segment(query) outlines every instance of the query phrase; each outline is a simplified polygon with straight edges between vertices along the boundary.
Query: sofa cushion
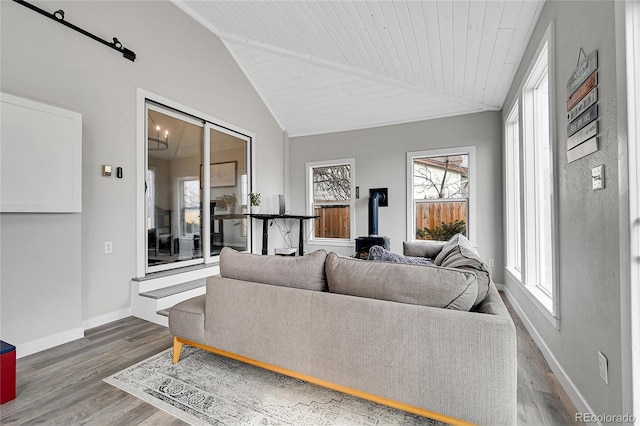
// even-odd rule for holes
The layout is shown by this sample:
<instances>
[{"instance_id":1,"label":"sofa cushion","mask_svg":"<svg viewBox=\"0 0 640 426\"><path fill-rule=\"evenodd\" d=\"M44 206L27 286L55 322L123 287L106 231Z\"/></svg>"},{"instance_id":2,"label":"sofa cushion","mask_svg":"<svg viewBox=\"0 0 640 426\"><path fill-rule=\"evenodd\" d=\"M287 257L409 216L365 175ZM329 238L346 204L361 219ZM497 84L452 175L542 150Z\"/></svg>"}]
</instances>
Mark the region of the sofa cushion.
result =
<instances>
[{"instance_id":1,"label":"sofa cushion","mask_svg":"<svg viewBox=\"0 0 640 426\"><path fill-rule=\"evenodd\" d=\"M322 250L314 251L308 255L295 257L258 255L249 253L241 253L225 246L220 253L220 273L222 277L288 287L320 291L328 291L324 265L327 251Z\"/></svg>"},{"instance_id":2,"label":"sofa cushion","mask_svg":"<svg viewBox=\"0 0 640 426\"><path fill-rule=\"evenodd\" d=\"M472 307L477 295L477 280L475 274L459 270L429 266L400 264L394 263L362 260L338 256L334 253L329 253L325 265L329 291L341 294L385 300L396 302L467 311Z\"/></svg>"},{"instance_id":3,"label":"sofa cushion","mask_svg":"<svg viewBox=\"0 0 640 426\"><path fill-rule=\"evenodd\" d=\"M424 257L418 257L406 256L395 253L388 250L381 246L372 246L369 250L368 260L373 260L397 263L408 264L429 265L433 265L433 262L431 260Z\"/></svg>"},{"instance_id":4,"label":"sofa cushion","mask_svg":"<svg viewBox=\"0 0 640 426\"><path fill-rule=\"evenodd\" d=\"M461 234L456 234L446 243L434 261L436 265L450 268L454 268L472 272L477 275L478 287L478 293L474 306L480 304L485 298L489 291L489 284L491 281L488 267L484 263L467 238Z\"/></svg>"},{"instance_id":5,"label":"sofa cushion","mask_svg":"<svg viewBox=\"0 0 640 426\"><path fill-rule=\"evenodd\" d=\"M445 242L427 241L413 241L409 242L405 241L403 244L403 254L407 256L418 257L423 257L433 259L438 255L444 246Z\"/></svg>"}]
</instances>

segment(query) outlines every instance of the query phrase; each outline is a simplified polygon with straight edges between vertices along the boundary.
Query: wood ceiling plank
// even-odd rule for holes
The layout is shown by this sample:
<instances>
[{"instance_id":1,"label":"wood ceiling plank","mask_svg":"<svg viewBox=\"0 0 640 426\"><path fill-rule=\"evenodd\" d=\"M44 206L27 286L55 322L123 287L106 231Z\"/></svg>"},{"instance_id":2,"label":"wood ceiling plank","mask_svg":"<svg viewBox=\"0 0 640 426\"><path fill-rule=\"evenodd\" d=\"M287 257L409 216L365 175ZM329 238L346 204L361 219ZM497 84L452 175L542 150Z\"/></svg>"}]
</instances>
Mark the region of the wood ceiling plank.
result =
<instances>
[{"instance_id":1,"label":"wood ceiling plank","mask_svg":"<svg viewBox=\"0 0 640 426\"><path fill-rule=\"evenodd\" d=\"M498 32L498 26L502 15L502 11L504 7L504 2L488 2L486 7L478 65L475 80L475 85L472 99L480 102L483 97L490 71L490 67L492 60Z\"/></svg>"},{"instance_id":2,"label":"wood ceiling plank","mask_svg":"<svg viewBox=\"0 0 640 426\"><path fill-rule=\"evenodd\" d=\"M499 25L499 28L504 29L513 29L516 27L523 4L523 0L510 0L505 3Z\"/></svg>"},{"instance_id":3,"label":"wood ceiling plank","mask_svg":"<svg viewBox=\"0 0 640 426\"><path fill-rule=\"evenodd\" d=\"M494 51L490 68L493 72L490 72L486 81L485 88L482 99L486 103L494 102L493 101L496 90L504 69L507 52L513 36L514 30L513 28L503 28L498 29Z\"/></svg>"},{"instance_id":4,"label":"wood ceiling plank","mask_svg":"<svg viewBox=\"0 0 640 426\"><path fill-rule=\"evenodd\" d=\"M345 2L331 2L330 4L333 9L333 14L335 21L335 25L339 26L350 51L355 60L350 65L372 72L376 72L376 67L369 55L361 37L362 33L360 30L364 28L363 24L358 25L358 23L351 20L347 11Z\"/></svg>"},{"instance_id":5,"label":"wood ceiling plank","mask_svg":"<svg viewBox=\"0 0 640 426\"><path fill-rule=\"evenodd\" d=\"M416 54L418 57L420 64L420 71L422 74L422 80L425 87L433 89L434 87L432 64L429 48L426 36L427 32L422 14L421 2L407 2L407 12L409 16L413 33L416 49Z\"/></svg>"},{"instance_id":6,"label":"wood ceiling plank","mask_svg":"<svg viewBox=\"0 0 640 426\"><path fill-rule=\"evenodd\" d=\"M465 71L462 96L468 98L472 97L475 89L476 76L480 54L480 48L482 40L482 34L484 26L484 19L486 2L480 1L473 1L470 3L469 16L469 21L467 35L467 42L465 64Z\"/></svg>"},{"instance_id":7,"label":"wood ceiling plank","mask_svg":"<svg viewBox=\"0 0 640 426\"><path fill-rule=\"evenodd\" d=\"M349 21L356 31L358 40L361 45L363 50L362 54L368 63L372 64L372 66L367 68L378 75L386 75L385 68L378 51L374 45L373 41L368 32L367 28L353 2L341 2L343 9L346 14L345 19Z\"/></svg>"},{"instance_id":8,"label":"wood ceiling plank","mask_svg":"<svg viewBox=\"0 0 640 426\"><path fill-rule=\"evenodd\" d=\"M466 66L467 47L469 24L470 2L468 1L457 1L452 3L453 24L453 89L452 93L460 97L464 96L464 82Z\"/></svg>"},{"instance_id":9,"label":"wood ceiling plank","mask_svg":"<svg viewBox=\"0 0 640 426\"><path fill-rule=\"evenodd\" d=\"M535 24L542 9L544 2L542 1L525 1L522 5L515 28L513 38L506 60L509 63L519 64L521 60L524 51L529 41L535 27Z\"/></svg>"},{"instance_id":10,"label":"wood ceiling plank","mask_svg":"<svg viewBox=\"0 0 640 426\"><path fill-rule=\"evenodd\" d=\"M402 72L402 78L406 81L417 85L420 73L415 72L420 68L412 63L415 57L415 49L413 41L413 35L410 26L410 21L406 11L406 7L402 7L404 2L395 2L383 1L378 3L386 24L385 29L389 36L394 48L392 49L399 62ZM403 9L405 13L402 16L401 21L398 12L402 13ZM402 31L405 27L408 31Z\"/></svg>"},{"instance_id":11,"label":"wood ceiling plank","mask_svg":"<svg viewBox=\"0 0 640 426\"><path fill-rule=\"evenodd\" d=\"M356 2L355 4L368 33L372 40L378 55L383 63L385 71L384 76L400 80L403 80L403 72L391 38L388 30L386 29L387 25L382 10L377 2Z\"/></svg>"},{"instance_id":12,"label":"wood ceiling plank","mask_svg":"<svg viewBox=\"0 0 640 426\"><path fill-rule=\"evenodd\" d=\"M436 2L438 17L438 21L440 37L440 48L442 59L443 85L444 83L443 92L453 94L454 55L453 32L453 2L446 0L439 0Z\"/></svg>"},{"instance_id":13,"label":"wood ceiling plank","mask_svg":"<svg viewBox=\"0 0 640 426\"><path fill-rule=\"evenodd\" d=\"M325 9L326 4L314 1L307 1L308 7L312 10L314 15L324 29L322 38L322 42L326 44L326 48L332 52L328 58L336 62L344 64L350 64L352 60L352 57L342 38L343 36L334 25L333 21L327 16L327 12Z\"/></svg>"},{"instance_id":14,"label":"wood ceiling plank","mask_svg":"<svg viewBox=\"0 0 640 426\"><path fill-rule=\"evenodd\" d=\"M422 9L422 14L426 30L427 42L431 57L434 85L434 90L444 92L444 82L441 46L437 7L435 2L431 1L426 2L420 2Z\"/></svg>"}]
</instances>

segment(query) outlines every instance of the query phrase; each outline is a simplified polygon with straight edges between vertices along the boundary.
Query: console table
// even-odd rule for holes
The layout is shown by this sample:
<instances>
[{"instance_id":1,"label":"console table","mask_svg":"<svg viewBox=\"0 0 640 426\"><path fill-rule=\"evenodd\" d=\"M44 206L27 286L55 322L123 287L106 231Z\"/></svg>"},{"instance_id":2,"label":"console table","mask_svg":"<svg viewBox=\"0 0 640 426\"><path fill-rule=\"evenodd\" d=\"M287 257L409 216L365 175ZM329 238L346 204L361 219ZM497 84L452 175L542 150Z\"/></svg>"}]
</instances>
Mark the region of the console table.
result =
<instances>
[{"instance_id":1,"label":"console table","mask_svg":"<svg viewBox=\"0 0 640 426\"><path fill-rule=\"evenodd\" d=\"M304 220L309 220L318 218L321 216L307 215L289 215L267 214L246 214L255 219L260 219L263 221L262 238L262 255L268 255L268 224L269 220L278 219L295 219L299 220L299 234L298 255L302 256L304 252L304 245L303 224Z\"/></svg>"}]
</instances>

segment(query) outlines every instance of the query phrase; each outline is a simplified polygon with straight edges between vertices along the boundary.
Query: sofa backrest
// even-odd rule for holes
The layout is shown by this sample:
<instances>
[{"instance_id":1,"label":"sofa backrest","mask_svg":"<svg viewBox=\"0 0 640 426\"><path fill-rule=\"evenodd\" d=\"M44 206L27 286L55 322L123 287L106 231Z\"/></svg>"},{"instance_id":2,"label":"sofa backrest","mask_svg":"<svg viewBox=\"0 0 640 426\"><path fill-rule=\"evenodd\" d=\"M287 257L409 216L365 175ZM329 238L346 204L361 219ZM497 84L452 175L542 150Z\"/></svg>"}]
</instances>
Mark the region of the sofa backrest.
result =
<instances>
[{"instance_id":1,"label":"sofa backrest","mask_svg":"<svg viewBox=\"0 0 640 426\"><path fill-rule=\"evenodd\" d=\"M325 268L326 251L322 250L314 251L308 255L295 257L285 256L266 256L248 253L241 253L225 246L220 253L220 273L222 277L280 286L319 291L328 291Z\"/></svg>"},{"instance_id":2,"label":"sofa backrest","mask_svg":"<svg viewBox=\"0 0 640 426\"><path fill-rule=\"evenodd\" d=\"M431 259L435 259L445 245L445 242L429 241L410 241L412 242L405 241L403 244L403 253L405 256L418 257L423 257Z\"/></svg>"},{"instance_id":3,"label":"sofa backrest","mask_svg":"<svg viewBox=\"0 0 640 426\"><path fill-rule=\"evenodd\" d=\"M467 311L474 305L478 291L476 275L466 271L437 267L362 260L338 256L334 253L329 253L326 258L325 267L329 290L334 293L392 301L396 302Z\"/></svg>"}]
</instances>

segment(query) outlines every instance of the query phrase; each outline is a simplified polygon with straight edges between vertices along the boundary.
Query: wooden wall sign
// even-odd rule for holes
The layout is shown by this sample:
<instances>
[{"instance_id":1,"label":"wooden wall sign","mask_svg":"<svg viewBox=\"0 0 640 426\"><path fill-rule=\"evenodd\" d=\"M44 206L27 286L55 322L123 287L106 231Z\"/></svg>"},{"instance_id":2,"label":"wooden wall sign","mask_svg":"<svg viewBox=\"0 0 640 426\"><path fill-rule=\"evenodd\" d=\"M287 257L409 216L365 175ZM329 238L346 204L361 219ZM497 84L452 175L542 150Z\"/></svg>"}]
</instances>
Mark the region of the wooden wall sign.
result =
<instances>
[{"instance_id":1,"label":"wooden wall sign","mask_svg":"<svg viewBox=\"0 0 640 426\"><path fill-rule=\"evenodd\" d=\"M569 98L567 101L567 111L570 111L580 101L594 88L597 86L597 72L594 72Z\"/></svg>"},{"instance_id":2,"label":"wooden wall sign","mask_svg":"<svg viewBox=\"0 0 640 426\"><path fill-rule=\"evenodd\" d=\"M588 108L593 105L597 102L598 96L597 88L595 88L590 92L572 109L568 113L568 121L570 122L574 120Z\"/></svg>"},{"instance_id":3,"label":"wooden wall sign","mask_svg":"<svg viewBox=\"0 0 640 426\"><path fill-rule=\"evenodd\" d=\"M576 133L569 137L567 141L567 149L569 150L580 144L585 141L597 135L599 130L598 122L599 121L595 120Z\"/></svg>"},{"instance_id":4,"label":"wooden wall sign","mask_svg":"<svg viewBox=\"0 0 640 426\"><path fill-rule=\"evenodd\" d=\"M594 50L579 63L567 82L567 158L569 163L592 153L598 150L598 139L597 135L599 130L598 119L598 91L597 87L598 81L598 59L597 50Z\"/></svg>"},{"instance_id":5,"label":"wooden wall sign","mask_svg":"<svg viewBox=\"0 0 640 426\"><path fill-rule=\"evenodd\" d=\"M569 137L576 133L587 125L597 119L598 115L598 104L593 105L589 108L575 120L569 124L567 130L567 134Z\"/></svg>"}]
</instances>

